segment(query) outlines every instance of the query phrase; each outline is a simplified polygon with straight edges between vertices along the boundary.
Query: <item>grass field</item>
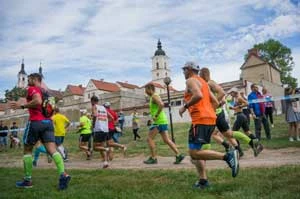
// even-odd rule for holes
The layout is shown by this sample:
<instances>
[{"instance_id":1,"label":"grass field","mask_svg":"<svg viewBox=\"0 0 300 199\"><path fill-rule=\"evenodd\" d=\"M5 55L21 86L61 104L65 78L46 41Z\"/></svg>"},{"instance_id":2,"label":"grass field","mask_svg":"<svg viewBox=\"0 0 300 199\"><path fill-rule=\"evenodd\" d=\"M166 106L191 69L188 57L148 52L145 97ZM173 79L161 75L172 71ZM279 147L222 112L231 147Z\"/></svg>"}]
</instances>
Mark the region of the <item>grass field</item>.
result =
<instances>
[{"instance_id":1,"label":"grass field","mask_svg":"<svg viewBox=\"0 0 300 199\"><path fill-rule=\"evenodd\" d=\"M209 190L196 190L192 189L192 185L197 179L195 171L190 169L178 170L105 170L101 169L83 170L68 170L72 177L71 184L68 190L63 192L56 191L57 179L56 169L34 168L34 187L28 190L16 189L15 182L23 176L23 168L0 168L0 198L73 198L102 198L106 199L111 198L178 198L182 199L189 198L276 198L300 198L300 188L299 184L300 174L300 165L294 166L286 166L273 168L249 169L241 169L239 176L235 179L232 178L228 169L224 170L221 169L208 171L209 181L214 185ZM300 142L289 142L287 134L288 125L282 116L275 116L275 128L272 129L272 140L261 140L266 149L276 149L290 147L300 147ZM143 140L134 142L131 129L126 129L124 134L119 140L128 146L128 156L148 156L149 152L146 141L147 132L147 128L141 128L140 134ZM70 154L70 159L80 159L84 160L85 156L78 148L78 134L70 133L66 136L65 145L68 149ZM174 128L176 143L181 151L187 153L187 130L190 124L175 124ZM156 139L159 156L173 156L172 152L162 141L158 135ZM18 149L0 153L0 162L8 158L22 158L22 151ZM221 151L225 149L213 142L212 148ZM252 121L250 129L254 129ZM243 148L248 148L245 144ZM116 152L118 157L119 152Z\"/></svg>"},{"instance_id":2,"label":"grass field","mask_svg":"<svg viewBox=\"0 0 300 199\"><path fill-rule=\"evenodd\" d=\"M196 179L194 171L190 170L90 170L72 170L72 179L68 190L60 192L56 190L57 176L54 169L36 169L34 172L34 187L31 189L18 189L14 187L15 180L22 176L22 168L14 169L0 168L0 198L33 198L44 199L64 198L77 199L92 198L115 199L119 198L138 199L151 199L155 198L164 199L169 199L216 198L221 199L234 198L238 199L243 198L266 198L275 199L279 198L292 199L300 198L300 188L299 184L300 174L300 166L285 166L280 168L248 169L243 169L238 177L233 179L228 171L220 170L209 171L209 180L213 185L210 189L206 190L193 189L192 186Z\"/></svg>"}]
</instances>

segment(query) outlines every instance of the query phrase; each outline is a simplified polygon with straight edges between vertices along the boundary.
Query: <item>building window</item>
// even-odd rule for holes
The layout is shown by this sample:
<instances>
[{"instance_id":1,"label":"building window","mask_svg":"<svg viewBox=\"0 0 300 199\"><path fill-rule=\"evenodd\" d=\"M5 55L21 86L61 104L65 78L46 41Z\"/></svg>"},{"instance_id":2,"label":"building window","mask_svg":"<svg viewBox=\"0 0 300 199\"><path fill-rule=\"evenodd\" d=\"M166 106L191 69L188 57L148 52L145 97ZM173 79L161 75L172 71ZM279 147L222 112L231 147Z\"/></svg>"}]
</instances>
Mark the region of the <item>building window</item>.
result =
<instances>
[{"instance_id":1,"label":"building window","mask_svg":"<svg viewBox=\"0 0 300 199\"><path fill-rule=\"evenodd\" d=\"M159 73L157 73L157 77L159 77Z\"/></svg>"},{"instance_id":2,"label":"building window","mask_svg":"<svg viewBox=\"0 0 300 199\"><path fill-rule=\"evenodd\" d=\"M175 106L181 106L181 101L180 100L175 102Z\"/></svg>"},{"instance_id":3,"label":"building window","mask_svg":"<svg viewBox=\"0 0 300 199\"><path fill-rule=\"evenodd\" d=\"M92 96L95 96L95 93L93 91Z\"/></svg>"},{"instance_id":4,"label":"building window","mask_svg":"<svg viewBox=\"0 0 300 199\"><path fill-rule=\"evenodd\" d=\"M168 75L167 71L165 74L166 78Z\"/></svg>"},{"instance_id":5,"label":"building window","mask_svg":"<svg viewBox=\"0 0 300 199\"><path fill-rule=\"evenodd\" d=\"M90 99L90 94L88 94L88 99Z\"/></svg>"},{"instance_id":6,"label":"building window","mask_svg":"<svg viewBox=\"0 0 300 199\"><path fill-rule=\"evenodd\" d=\"M25 78L23 76L22 81L25 81Z\"/></svg>"},{"instance_id":7,"label":"building window","mask_svg":"<svg viewBox=\"0 0 300 199\"><path fill-rule=\"evenodd\" d=\"M159 69L159 63L157 61L156 66L156 68Z\"/></svg>"},{"instance_id":8,"label":"building window","mask_svg":"<svg viewBox=\"0 0 300 199\"><path fill-rule=\"evenodd\" d=\"M166 65L166 61L164 64L164 68L166 69L167 68Z\"/></svg>"}]
</instances>

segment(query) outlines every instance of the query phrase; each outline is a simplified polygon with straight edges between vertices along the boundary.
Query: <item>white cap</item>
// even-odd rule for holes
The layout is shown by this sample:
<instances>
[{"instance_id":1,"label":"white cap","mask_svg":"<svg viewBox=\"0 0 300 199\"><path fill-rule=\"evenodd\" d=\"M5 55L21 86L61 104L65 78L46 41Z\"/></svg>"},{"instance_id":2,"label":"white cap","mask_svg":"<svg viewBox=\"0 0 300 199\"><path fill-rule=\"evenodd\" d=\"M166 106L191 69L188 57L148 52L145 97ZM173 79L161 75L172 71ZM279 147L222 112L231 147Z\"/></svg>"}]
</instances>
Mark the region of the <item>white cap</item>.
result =
<instances>
[{"instance_id":1,"label":"white cap","mask_svg":"<svg viewBox=\"0 0 300 199\"><path fill-rule=\"evenodd\" d=\"M191 68L191 69L199 71L200 69L199 65L194 62L190 61L189 61L185 63L183 67L184 68Z\"/></svg>"},{"instance_id":2,"label":"white cap","mask_svg":"<svg viewBox=\"0 0 300 199\"><path fill-rule=\"evenodd\" d=\"M110 105L110 102L106 102L102 105L106 107L110 107L111 103Z\"/></svg>"},{"instance_id":3,"label":"white cap","mask_svg":"<svg viewBox=\"0 0 300 199\"><path fill-rule=\"evenodd\" d=\"M232 87L230 90L229 89L227 93L229 94L233 92L234 92L238 93L239 91L236 87Z\"/></svg>"}]
</instances>

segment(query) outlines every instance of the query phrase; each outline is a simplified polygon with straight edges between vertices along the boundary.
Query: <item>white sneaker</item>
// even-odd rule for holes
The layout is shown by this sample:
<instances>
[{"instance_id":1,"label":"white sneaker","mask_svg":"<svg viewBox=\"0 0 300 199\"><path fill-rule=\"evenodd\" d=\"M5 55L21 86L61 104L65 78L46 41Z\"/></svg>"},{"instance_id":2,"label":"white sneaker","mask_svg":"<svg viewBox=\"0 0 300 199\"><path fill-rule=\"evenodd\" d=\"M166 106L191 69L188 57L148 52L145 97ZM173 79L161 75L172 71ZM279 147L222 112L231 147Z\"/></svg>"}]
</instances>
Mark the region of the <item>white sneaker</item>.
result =
<instances>
[{"instance_id":1,"label":"white sneaker","mask_svg":"<svg viewBox=\"0 0 300 199\"><path fill-rule=\"evenodd\" d=\"M292 142L294 141L294 138L293 137L289 137L289 141Z\"/></svg>"}]
</instances>

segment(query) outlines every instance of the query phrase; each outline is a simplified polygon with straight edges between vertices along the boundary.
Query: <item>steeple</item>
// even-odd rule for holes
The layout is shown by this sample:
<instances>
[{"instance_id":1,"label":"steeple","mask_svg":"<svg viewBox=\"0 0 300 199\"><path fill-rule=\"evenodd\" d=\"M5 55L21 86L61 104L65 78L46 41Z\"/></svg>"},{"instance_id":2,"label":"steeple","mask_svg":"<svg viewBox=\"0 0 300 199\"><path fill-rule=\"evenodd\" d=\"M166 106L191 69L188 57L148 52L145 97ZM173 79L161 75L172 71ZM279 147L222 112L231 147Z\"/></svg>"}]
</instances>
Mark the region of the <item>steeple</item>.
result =
<instances>
[{"instance_id":1,"label":"steeple","mask_svg":"<svg viewBox=\"0 0 300 199\"><path fill-rule=\"evenodd\" d=\"M42 70L42 68L41 64L42 64L40 60L39 73L43 78Z\"/></svg>"},{"instance_id":2,"label":"steeple","mask_svg":"<svg viewBox=\"0 0 300 199\"><path fill-rule=\"evenodd\" d=\"M27 75L25 71L24 57L22 60L21 69L19 73L20 74Z\"/></svg>"},{"instance_id":3,"label":"steeple","mask_svg":"<svg viewBox=\"0 0 300 199\"><path fill-rule=\"evenodd\" d=\"M160 39L159 38L157 45L157 50L155 52L154 56L158 56L161 55L165 56L166 55L164 51L163 49L162 51L162 47Z\"/></svg>"}]
</instances>

